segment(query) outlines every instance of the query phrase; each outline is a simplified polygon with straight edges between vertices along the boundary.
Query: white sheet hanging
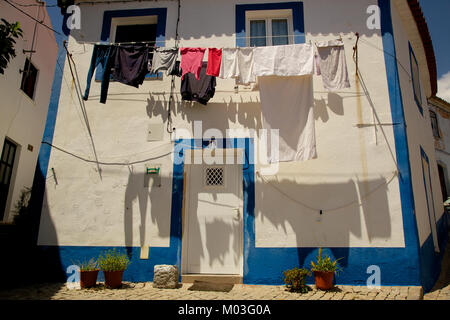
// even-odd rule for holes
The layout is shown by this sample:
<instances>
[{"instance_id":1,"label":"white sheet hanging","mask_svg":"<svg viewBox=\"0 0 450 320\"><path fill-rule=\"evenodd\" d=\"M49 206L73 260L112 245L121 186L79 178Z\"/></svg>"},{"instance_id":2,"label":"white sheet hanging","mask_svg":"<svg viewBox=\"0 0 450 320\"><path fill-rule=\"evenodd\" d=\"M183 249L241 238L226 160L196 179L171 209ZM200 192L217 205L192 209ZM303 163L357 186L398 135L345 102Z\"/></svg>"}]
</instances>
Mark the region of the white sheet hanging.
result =
<instances>
[{"instance_id":1,"label":"white sheet hanging","mask_svg":"<svg viewBox=\"0 0 450 320\"><path fill-rule=\"evenodd\" d=\"M330 91L344 89L350 87L345 55L344 44L341 40L330 40L328 41L321 41L316 43L318 53L320 72L322 76L324 89Z\"/></svg>"},{"instance_id":2,"label":"white sheet hanging","mask_svg":"<svg viewBox=\"0 0 450 320\"><path fill-rule=\"evenodd\" d=\"M235 78L237 84L242 84L244 85L256 82L256 78L253 74L254 56L254 48L246 47L240 47L236 48L222 48L222 55L221 66L220 70L219 77L224 79L231 78Z\"/></svg>"},{"instance_id":3,"label":"white sheet hanging","mask_svg":"<svg viewBox=\"0 0 450 320\"><path fill-rule=\"evenodd\" d=\"M274 75L283 76L297 76L313 74L314 68L314 53L313 46L309 44L295 44L293 45L270 46L264 47L256 47L254 50L254 59L253 72L255 76L270 76Z\"/></svg>"},{"instance_id":4,"label":"white sheet hanging","mask_svg":"<svg viewBox=\"0 0 450 320\"><path fill-rule=\"evenodd\" d=\"M268 130L267 148L268 160L271 163L282 161L304 161L317 157L316 152L315 130L313 108L314 101L313 94L313 84L312 75L290 77L266 76L258 78L260 93L262 116L262 122L263 128ZM275 150L276 146L271 145L270 129L279 129L279 151Z\"/></svg>"}]
</instances>

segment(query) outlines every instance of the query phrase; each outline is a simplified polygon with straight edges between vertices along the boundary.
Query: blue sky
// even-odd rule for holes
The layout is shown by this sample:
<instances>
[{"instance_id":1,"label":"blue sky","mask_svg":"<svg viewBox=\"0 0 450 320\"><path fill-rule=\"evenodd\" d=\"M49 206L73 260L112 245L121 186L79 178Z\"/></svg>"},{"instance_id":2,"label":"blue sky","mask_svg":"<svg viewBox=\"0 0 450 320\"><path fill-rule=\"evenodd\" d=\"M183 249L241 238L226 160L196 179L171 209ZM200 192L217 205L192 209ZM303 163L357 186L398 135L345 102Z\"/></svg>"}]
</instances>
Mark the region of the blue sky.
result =
<instances>
[{"instance_id":1,"label":"blue sky","mask_svg":"<svg viewBox=\"0 0 450 320\"><path fill-rule=\"evenodd\" d=\"M450 102L450 15L450 0L420 0L420 2L432 39L435 54L437 63L438 85L438 96Z\"/></svg>"},{"instance_id":2,"label":"blue sky","mask_svg":"<svg viewBox=\"0 0 450 320\"><path fill-rule=\"evenodd\" d=\"M437 64L438 86L438 96L450 102L450 18L450 0L419 0L426 19L433 43ZM54 29L61 32L62 16L58 7L48 7L47 9L52 21ZM47 0L47 5L51 6L56 4L58 0ZM56 35L57 39L62 40L60 36ZM58 40L58 44L62 42Z\"/></svg>"}]
</instances>

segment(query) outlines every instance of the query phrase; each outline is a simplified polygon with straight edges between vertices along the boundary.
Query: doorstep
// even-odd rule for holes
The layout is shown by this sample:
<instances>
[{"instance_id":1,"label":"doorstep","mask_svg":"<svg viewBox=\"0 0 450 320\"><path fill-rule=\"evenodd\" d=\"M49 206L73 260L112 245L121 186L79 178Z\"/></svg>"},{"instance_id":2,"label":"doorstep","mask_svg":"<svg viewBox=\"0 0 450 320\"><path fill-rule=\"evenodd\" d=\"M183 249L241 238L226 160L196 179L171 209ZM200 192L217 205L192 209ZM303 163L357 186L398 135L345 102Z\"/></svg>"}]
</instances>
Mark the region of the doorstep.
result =
<instances>
[{"instance_id":1,"label":"doorstep","mask_svg":"<svg viewBox=\"0 0 450 320\"><path fill-rule=\"evenodd\" d=\"M200 281L214 283L219 283L224 284L222 283L233 284L242 284L243 282L243 278L241 275L215 274L182 274L181 278L182 278L181 282L184 283L194 283L194 281Z\"/></svg>"}]
</instances>

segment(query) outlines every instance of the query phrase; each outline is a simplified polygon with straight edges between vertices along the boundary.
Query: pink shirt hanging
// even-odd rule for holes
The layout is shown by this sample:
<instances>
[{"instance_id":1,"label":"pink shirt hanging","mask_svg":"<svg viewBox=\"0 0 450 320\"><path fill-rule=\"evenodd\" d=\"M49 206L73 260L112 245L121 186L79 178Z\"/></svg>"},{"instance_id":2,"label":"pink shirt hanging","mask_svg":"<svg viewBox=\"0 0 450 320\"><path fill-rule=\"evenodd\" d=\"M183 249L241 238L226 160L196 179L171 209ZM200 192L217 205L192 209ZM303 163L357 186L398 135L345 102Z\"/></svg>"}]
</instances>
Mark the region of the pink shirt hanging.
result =
<instances>
[{"instance_id":1,"label":"pink shirt hanging","mask_svg":"<svg viewBox=\"0 0 450 320\"><path fill-rule=\"evenodd\" d=\"M182 70L182 74L181 79L183 79L186 73L193 73L198 81L199 76L202 66L203 57L206 50L206 48L180 48L181 59L180 66Z\"/></svg>"},{"instance_id":2,"label":"pink shirt hanging","mask_svg":"<svg viewBox=\"0 0 450 320\"><path fill-rule=\"evenodd\" d=\"M213 48L209 48L208 53L208 61L206 73L208 75L217 77L218 76L219 76L220 69L222 56L222 49Z\"/></svg>"}]
</instances>

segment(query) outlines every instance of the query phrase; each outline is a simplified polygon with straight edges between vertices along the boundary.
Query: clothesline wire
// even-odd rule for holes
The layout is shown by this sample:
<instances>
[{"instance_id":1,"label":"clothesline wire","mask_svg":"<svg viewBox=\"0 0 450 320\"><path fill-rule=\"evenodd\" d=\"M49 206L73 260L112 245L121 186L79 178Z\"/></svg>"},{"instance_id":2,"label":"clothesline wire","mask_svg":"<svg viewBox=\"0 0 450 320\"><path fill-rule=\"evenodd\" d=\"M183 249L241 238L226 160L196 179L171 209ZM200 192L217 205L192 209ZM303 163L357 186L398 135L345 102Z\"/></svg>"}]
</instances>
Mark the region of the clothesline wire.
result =
<instances>
[{"instance_id":1,"label":"clothesline wire","mask_svg":"<svg viewBox=\"0 0 450 320\"><path fill-rule=\"evenodd\" d=\"M48 145L57 150L64 153L74 157L80 160L90 163L94 163L98 165L113 166L121 166L132 165L141 163L153 160L162 158L173 153L173 151L160 155L140 160L129 162L107 162L99 161L98 159L94 160L83 157L71 152L64 149L56 146L51 143L46 141L43 141L40 143Z\"/></svg>"},{"instance_id":2,"label":"clothesline wire","mask_svg":"<svg viewBox=\"0 0 450 320\"><path fill-rule=\"evenodd\" d=\"M99 166L97 154L93 137L88 118L87 113L84 102L82 98L81 87L75 63L72 56L68 50L66 41L64 41L63 44L67 54L68 58L68 63L75 86L76 92L77 97L80 105L87 130L90 138L95 159L96 159L96 163L100 179L102 179L101 170ZM73 62L73 68L71 67ZM75 70L75 76L73 75Z\"/></svg>"},{"instance_id":3,"label":"clothesline wire","mask_svg":"<svg viewBox=\"0 0 450 320\"><path fill-rule=\"evenodd\" d=\"M16 5L23 7L30 7L37 6L44 7L42 6L49 7L56 7L59 5L55 4L54 5L40 4L39 3L33 4L21 4L11 0L8 1L10 1Z\"/></svg>"},{"instance_id":4,"label":"clothesline wire","mask_svg":"<svg viewBox=\"0 0 450 320\"><path fill-rule=\"evenodd\" d=\"M368 45L369 46L373 47L373 48L385 53L392 57L394 57L397 62L408 76L410 81L412 80L411 75L403 65L398 59L396 56L389 52L381 48L380 48L373 44L361 38L358 40Z\"/></svg>"},{"instance_id":5,"label":"clothesline wire","mask_svg":"<svg viewBox=\"0 0 450 320\"><path fill-rule=\"evenodd\" d=\"M312 211L321 213L326 212L330 212L335 211L349 207L356 204L362 205L362 200L368 197L382 187L391 183L397 175L399 173L396 171L394 172L392 177L386 182L382 183L370 191L365 194L360 196L359 200L355 200L347 203L338 207L327 209L314 208L295 198L291 196L282 190L273 183L267 179L257 170L256 173L263 181L271 186L279 192L290 200Z\"/></svg>"},{"instance_id":6,"label":"clothesline wire","mask_svg":"<svg viewBox=\"0 0 450 320\"><path fill-rule=\"evenodd\" d=\"M367 99L372 110L373 115L376 120L385 140L389 150L392 159L396 168L397 172L399 172L400 177L401 176L401 172L399 169L397 161L390 147L389 141L383 128L382 123L379 118L374 104L371 98L370 93L366 85L362 75L359 67L356 68L356 81L358 81L361 85L365 95ZM354 54L353 59L356 65L356 67L358 62L357 59L358 53L358 49L357 45L355 45L356 57L356 59ZM362 40L359 38L358 36L358 40Z\"/></svg>"},{"instance_id":7,"label":"clothesline wire","mask_svg":"<svg viewBox=\"0 0 450 320\"><path fill-rule=\"evenodd\" d=\"M103 41L83 41L77 42L80 44L84 44L105 45L116 45L137 44L151 44L161 42L161 43L166 42L161 40L157 41L158 40L151 40L153 41L147 40L149 41L141 41L119 42L112 42L114 43ZM249 39L270 38L276 38L280 37L282 38L286 38L305 37L302 35L285 35L281 36L251 36L235 37L235 39ZM178 34L178 29L176 32L175 46L174 47L178 49L180 40ZM178 18L176 22L179 22ZM231 47L229 48L233 48L235 47Z\"/></svg>"},{"instance_id":8,"label":"clothesline wire","mask_svg":"<svg viewBox=\"0 0 450 320\"><path fill-rule=\"evenodd\" d=\"M93 5L102 4L121 3L140 2L157 2L158 0L116 0L106 0L104 1L89 1L77 2L76 5L86 5L88 4ZM175 0L163 0L166 1L177 1Z\"/></svg>"},{"instance_id":9,"label":"clothesline wire","mask_svg":"<svg viewBox=\"0 0 450 320\"><path fill-rule=\"evenodd\" d=\"M29 18L43 26L48 29L56 33L57 34L62 35L61 33L55 30L41 21L38 20L30 15L26 12L19 8L14 5L14 4L7 0L2 0L4 1L25 15Z\"/></svg>"},{"instance_id":10,"label":"clothesline wire","mask_svg":"<svg viewBox=\"0 0 450 320\"><path fill-rule=\"evenodd\" d=\"M61 51L57 59L56 60L57 65L61 72L64 82L65 82L67 91L69 92L70 98L71 99L73 104L75 105L76 103L73 97L73 95L70 89L70 86L65 76L63 71L63 67L61 65L59 61L61 54L62 56L63 51ZM76 84L74 83L76 82L72 81L74 85ZM80 118L81 121L85 121L83 120ZM89 137L88 138L89 140Z\"/></svg>"}]
</instances>

